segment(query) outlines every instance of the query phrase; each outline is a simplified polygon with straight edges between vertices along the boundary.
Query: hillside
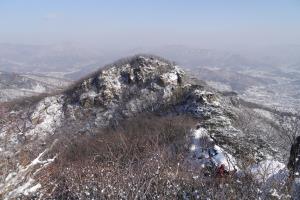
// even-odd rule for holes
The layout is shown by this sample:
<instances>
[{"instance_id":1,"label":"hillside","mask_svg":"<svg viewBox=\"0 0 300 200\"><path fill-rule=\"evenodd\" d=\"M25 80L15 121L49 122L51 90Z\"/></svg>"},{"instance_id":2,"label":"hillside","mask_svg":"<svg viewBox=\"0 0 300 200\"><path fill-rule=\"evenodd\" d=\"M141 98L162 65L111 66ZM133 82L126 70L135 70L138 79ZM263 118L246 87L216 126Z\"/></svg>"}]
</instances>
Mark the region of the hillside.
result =
<instances>
[{"instance_id":1,"label":"hillside","mask_svg":"<svg viewBox=\"0 0 300 200\"><path fill-rule=\"evenodd\" d=\"M67 80L39 75L29 74L20 74L4 72L0 72L0 102L8 101L22 97L34 96L43 93L47 93L52 92L63 89L65 87L71 84L72 82Z\"/></svg>"},{"instance_id":2,"label":"hillside","mask_svg":"<svg viewBox=\"0 0 300 200\"><path fill-rule=\"evenodd\" d=\"M62 92L58 94L20 103L3 105L1 113L0 140L1 161L0 166L0 197L7 199L20 198L53 199L174 199L191 199L201 197L216 199L246 199L267 199L274 198L289 199L286 181L289 173L285 165L289 155L289 145L281 137L275 112L259 107L248 106L247 102L243 101L233 93L221 93L209 87L202 81L190 77L177 65L159 57L146 55L139 55L115 62L84 78Z\"/></svg>"}]
</instances>

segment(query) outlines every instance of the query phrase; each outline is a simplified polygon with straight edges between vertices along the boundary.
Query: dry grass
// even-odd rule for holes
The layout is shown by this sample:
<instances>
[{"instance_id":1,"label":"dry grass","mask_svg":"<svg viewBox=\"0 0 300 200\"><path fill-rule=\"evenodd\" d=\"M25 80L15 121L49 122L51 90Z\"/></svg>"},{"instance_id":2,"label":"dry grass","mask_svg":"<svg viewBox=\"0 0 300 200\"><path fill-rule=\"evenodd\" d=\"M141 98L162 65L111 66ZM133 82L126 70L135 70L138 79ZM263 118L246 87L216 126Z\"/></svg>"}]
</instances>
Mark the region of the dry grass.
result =
<instances>
[{"instance_id":1,"label":"dry grass","mask_svg":"<svg viewBox=\"0 0 300 200\"><path fill-rule=\"evenodd\" d=\"M126 163L130 160L140 159L152 151L154 151L163 147L171 146L177 151L182 150L182 149L186 143L186 136L188 135L190 128L196 123L193 119L185 117L159 117L147 114L122 122L116 128L108 128L99 130L91 135L82 135L70 137L70 134L65 134L61 137L68 137L68 143L64 144L64 148L59 150L63 160L71 161L75 161L87 159L90 160L91 157L95 157L102 158L104 162L111 160L118 161L122 163ZM67 141L62 138L61 141Z\"/></svg>"},{"instance_id":2,"label":"dry grass","mask_svg":"<svg viewBox=\"0 0 300 200\"><path fill-rule=\"evenodd\" d=\"M152 190L162 190L162 184L166 184L165 182L161 183L163 177L158 176L174 176L179 173L178 164L183 162L187 149L186 143L190 128L196 123L193 119L185 117L157 117L149 115L131 119L124 122L114 129L104 129L100 130L93 136L83 135L70 138L70 134L66 134L68 138L61 138L62 144L58 145L55 153L59 153L59 157L54 164L47 169L47 173L40 176L40 180L45 183L48 183L47 187L51 196L55 196L59 199L69 198L73 195L83 192L81 186L86 186L89 188L97 188L93 195L94 196L105 198L116 197L121 191L129 197L134 199L133 196L148 195L153 194ZM113 192L113 187L119 188L118 191ZM105 193L98 191L104 189ZM144 193L139 194L138 190ZM95 183L95 187L91 185ZM54 186L59 184L59 187Z\"/></svg>"}]
</instances>

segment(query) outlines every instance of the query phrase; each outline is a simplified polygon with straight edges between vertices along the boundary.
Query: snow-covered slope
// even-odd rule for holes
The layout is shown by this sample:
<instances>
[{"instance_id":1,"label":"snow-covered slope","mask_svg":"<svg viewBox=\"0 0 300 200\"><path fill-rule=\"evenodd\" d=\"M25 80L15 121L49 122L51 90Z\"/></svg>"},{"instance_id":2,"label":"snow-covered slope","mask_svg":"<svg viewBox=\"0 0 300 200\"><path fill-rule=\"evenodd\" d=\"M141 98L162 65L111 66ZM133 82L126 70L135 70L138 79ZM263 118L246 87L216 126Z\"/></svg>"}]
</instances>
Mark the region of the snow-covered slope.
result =
<instances>
[{"instance_id":1,"label":"snow-covered slope","mask_svg":"<svg viewBox=\"0 0 300 200\"><path fill-rule=\"evenodd\" d=\"M59 90L71 84L71 81L51 77L35 75L31 74L19 74L3 72L0 72L0 102L9 101L17 98L37 95L43 93L53 92L54 91Z\"/></svg>"}]
</instances>

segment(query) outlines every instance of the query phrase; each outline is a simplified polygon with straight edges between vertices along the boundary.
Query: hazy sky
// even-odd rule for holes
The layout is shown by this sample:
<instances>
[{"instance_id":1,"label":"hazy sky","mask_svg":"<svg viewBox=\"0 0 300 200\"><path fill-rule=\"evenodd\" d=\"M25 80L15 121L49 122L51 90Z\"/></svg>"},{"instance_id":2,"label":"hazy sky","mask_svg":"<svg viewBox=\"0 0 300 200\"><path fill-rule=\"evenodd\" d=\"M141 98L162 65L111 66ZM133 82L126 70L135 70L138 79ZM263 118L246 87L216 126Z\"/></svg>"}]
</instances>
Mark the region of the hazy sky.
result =
<instances>
[{"instance_id":1,"label":"hazy sky","mask_svg":"<svg viewBox=\"0 0 300 200\"><path fill-rule=\"evenodd\" d=\"M117 0L0 0L0 42L15 43L48 43L77 42L84 44L115 45L136 47L146 45L186 44L190 45L215 46L264 44L262 45L300 44L300 0L219 0Z\"/></svg>"}]
</instances>

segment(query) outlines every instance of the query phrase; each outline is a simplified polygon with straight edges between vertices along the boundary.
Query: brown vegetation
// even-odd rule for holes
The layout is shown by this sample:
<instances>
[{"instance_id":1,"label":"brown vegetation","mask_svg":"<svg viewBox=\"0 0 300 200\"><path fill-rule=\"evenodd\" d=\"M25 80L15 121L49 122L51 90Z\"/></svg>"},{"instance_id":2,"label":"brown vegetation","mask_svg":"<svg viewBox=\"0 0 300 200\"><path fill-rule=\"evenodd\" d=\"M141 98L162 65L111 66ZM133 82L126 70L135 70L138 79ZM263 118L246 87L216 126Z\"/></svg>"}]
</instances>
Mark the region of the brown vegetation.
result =
<instances>
[{"instance_id":1,"label":"brown vegetation","mask_svg":"<svg viewBox=\"0 0 300 200\"><path fill-rule=\"evenodd\" d=\"M170 199L199 199L203 198L218 199L255 199L262 195L267 199L272 197L265 191L259 191L260 184L249 174L245 173L244 175L230 174L219 176L214 169L194 167L188 160L189 154L187 145L190 128L194 126L195 121L187 117L161 117L150 115L143 115L123 122L113 129L102 129L91 135L84 134L77 136L72 135L72 132L61 135L59 142L52 154L59 154L55 162L40 172L38 176L39 182L43 184L43 198L58 199ZM285 187L275 185L271 186L285 191Z\"/></svg>"}]
</instances>

